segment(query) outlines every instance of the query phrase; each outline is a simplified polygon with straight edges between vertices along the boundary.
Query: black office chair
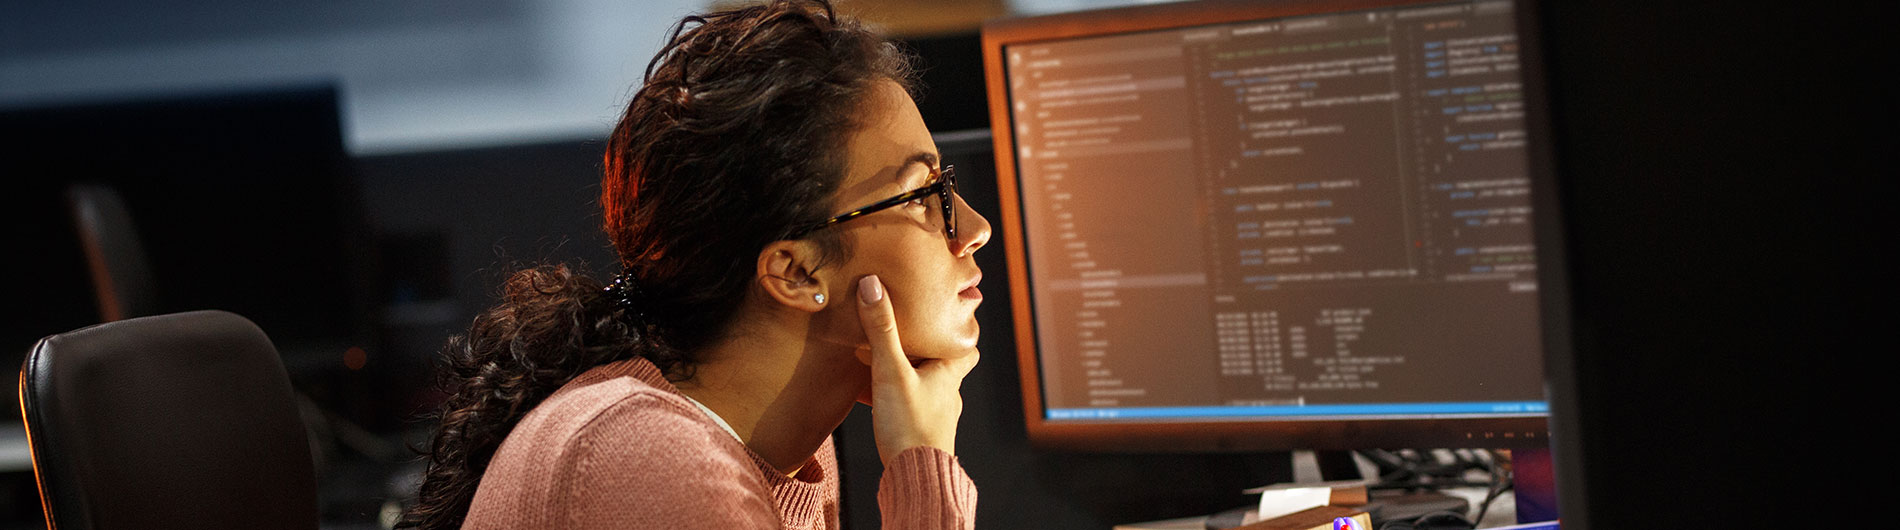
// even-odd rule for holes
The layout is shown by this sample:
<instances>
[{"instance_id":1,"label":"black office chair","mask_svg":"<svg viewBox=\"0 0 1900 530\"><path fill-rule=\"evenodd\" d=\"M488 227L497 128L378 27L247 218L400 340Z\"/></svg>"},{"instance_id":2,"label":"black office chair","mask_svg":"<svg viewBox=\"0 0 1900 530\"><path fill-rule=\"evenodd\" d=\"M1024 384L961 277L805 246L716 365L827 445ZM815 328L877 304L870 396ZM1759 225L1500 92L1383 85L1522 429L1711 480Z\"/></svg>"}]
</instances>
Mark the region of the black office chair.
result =
<instances>
[{"instance_id":1,"label":"black office chair","mask_svg":"<svg viewBox=\"0 0 1900 530\"><path fill-rule=\"evenodd\" d=\"M223 311L199 311L119 320L44 338L31 350L20 375L21 400L44 512L52 530L317 528L319 519L315 477L310 450L285 369L271 341L248 319Z\"/></svg>"}]
</instances>

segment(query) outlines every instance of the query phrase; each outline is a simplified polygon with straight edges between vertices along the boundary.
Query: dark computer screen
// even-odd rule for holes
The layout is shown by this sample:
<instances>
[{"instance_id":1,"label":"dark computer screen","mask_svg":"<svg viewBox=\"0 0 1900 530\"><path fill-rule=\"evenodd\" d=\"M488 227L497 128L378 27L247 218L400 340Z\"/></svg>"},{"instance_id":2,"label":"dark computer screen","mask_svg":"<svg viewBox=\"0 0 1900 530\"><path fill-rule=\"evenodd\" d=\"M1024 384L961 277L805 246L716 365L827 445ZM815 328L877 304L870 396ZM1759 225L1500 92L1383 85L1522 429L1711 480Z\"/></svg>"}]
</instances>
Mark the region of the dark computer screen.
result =
<instances>
[{"instance_id":1,"label":"dark computer screen","mask_svg":"<svg viewBox=\"0 0 1900 530\"><path fill-rule=\"evenodd\" d=\"M1521 43L1509 1L1390 5L1349 11L1245 9L1170 6L1130 12L1132 31L1030 20L991 32L992 101L1008 118L996 120L1007 237L1016 271L1018 322L1032 427L1106 426L1094 432L1110 438L1156 424L1194 429L1196 423L1358 425L1320 430L1349 435L1371 424L1496 435L1475 423L1393 423L1415 420L1514 419L1509 435L1538 438L1545 405ZM1353 441L1295 437L1293 443L1350 446Z\"/></svg>"},{"instance_id":2,"label":"dark computer screen","mask_svg":"<svg viewBox=\"0 0 1900 530\"><path fill-rule=\"evenodd\" d=\"M25 285L29 294L11 304L35 316L31 324L9 330L25 341L98 322L92 306L93 293L66 206L65 189L78 183L107 187L121 197L145 253L135 257L148 265L158 313L219 308L251 318L274 340L294 373L307 366L335 366L346 348L365 344L371 319L364 284L369 281L366 222L357 214L354 184L343 147L336 89L324 84L253 89L0 109L0 139L12 150L0 162L0 173L19 178L18 189L8 195L10 229L21 230L20 250L32 275L46 280ZM42 313L64 315L56 320L36 316Z\"/></svg>"}]
</instances>

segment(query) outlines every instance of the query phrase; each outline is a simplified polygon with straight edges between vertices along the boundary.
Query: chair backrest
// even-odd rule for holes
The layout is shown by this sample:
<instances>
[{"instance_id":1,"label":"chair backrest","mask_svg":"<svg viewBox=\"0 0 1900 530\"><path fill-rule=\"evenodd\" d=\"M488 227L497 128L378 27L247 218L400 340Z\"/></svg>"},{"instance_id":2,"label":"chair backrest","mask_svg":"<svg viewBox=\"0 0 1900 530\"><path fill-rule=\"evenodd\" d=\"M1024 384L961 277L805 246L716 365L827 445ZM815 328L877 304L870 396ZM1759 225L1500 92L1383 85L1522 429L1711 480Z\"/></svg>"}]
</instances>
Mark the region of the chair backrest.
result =
<instances>
[{"instance_id":1,"label":"chair backrest","mask_svg":"<svg viewBox=\"0 0 1900 530\"><path fill-rule=\"evenodd\" d=\"M317 528L318 510L314 470L307 438L282 361L264 333L244 317L221 311L196 311L109 322L41 339L29 354L20 376L21 400L42 500L50 528L56 530L178 528Z\"/></svg>"},{"instance_id":2,"label":"chair backrest","mask_svg":"<svg viewBox=\"0 0 1900 530\"><path fill-rule=\"evenodd\" d=\"M99 306L101 321L112 321L156 314L158 305L153 278L145 251L131 215L120 194L111 187L91 184L76 184L67 189L68 205L87 263Z\"/></svg>"}]
</instances>

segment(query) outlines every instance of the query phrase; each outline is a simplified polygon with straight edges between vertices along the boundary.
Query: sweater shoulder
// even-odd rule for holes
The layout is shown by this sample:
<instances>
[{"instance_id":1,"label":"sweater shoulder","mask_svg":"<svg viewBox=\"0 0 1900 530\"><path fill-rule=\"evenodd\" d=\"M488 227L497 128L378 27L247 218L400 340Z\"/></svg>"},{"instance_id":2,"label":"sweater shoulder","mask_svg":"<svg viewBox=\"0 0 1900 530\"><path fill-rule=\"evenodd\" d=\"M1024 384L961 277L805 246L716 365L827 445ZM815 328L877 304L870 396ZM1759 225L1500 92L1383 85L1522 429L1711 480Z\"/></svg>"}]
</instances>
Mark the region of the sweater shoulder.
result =
<instances>
[{"instance_id":1,"label":"sweater shoulder","mask_svg":"<svg viewBox=\"0 0 1900 530\"><path fill-rule=\"evenodd\" d=\"M739 470L751 469L743 446L682 396L629 377L618 377L563 391L535 408L517 427L497 454L498 461L520 435L522 448L569 468L582 462L578 457L617 456L612 461L595 461L592 465L655 467L728 464Z\"/></svg>"},{"instance_id":2,"label":"sweater shoulder","mask_svg":"<svg viewBox=\"0 0 1900 530\"><path fill-rule=\"evenodd\" d=\"M742 446L683 397L631 377L615 377L565 389L531 411L506 439L485 472L470 513L470 520L493 513L500 527L527 526L587 528L641 521L683 521L715 511L739 515L773 513L764 485Z\"/></svg>"}]
</instances>

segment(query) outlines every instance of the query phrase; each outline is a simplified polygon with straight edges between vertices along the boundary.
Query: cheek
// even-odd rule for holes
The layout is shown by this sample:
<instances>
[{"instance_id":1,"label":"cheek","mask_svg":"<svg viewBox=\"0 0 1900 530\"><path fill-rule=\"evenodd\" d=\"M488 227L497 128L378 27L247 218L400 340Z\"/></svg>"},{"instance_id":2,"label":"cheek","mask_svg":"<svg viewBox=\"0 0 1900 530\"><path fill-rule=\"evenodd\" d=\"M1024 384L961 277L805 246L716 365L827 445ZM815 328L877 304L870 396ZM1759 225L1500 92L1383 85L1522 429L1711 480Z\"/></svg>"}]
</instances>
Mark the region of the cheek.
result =
<instances>
[{"instance_id":1,"label":"cheek","mask_svg":"<svg viewBox=\"0 0 1900 530\"><path fill-rule=\"evenodd\" d=\"M929 281L929 276L915 278L926 281L913 282L892 287L892 300L900 334L907 349L915 356L934 356L927 353L945 349L955 327L953 321L957 308L953 299L944 292L946 288Z\"/></svg>"},{"instance_id":2,"label":"cheek","mask_svg":"<svg viewBox=\"0 0 1900 530\"><path fill-rule=\"evenodd\" d=\"M945 287L938 287L939 294L912 296L909 303L900 303L896 307L899 328L906 351L913 357L945 358L963 355L976 345L979 327L969 307Z\"/></svg>"},{"instance_id":3,"label":"cheek","mask_svg":"<svg viewBox=\"0 0 1900 530\"><path fill-rule=\"evenodd\" d=\"M903 237L891 238L881 242L870 242L878 250L867 253L853 263L859 274L876 274L889 291L901 323L905 319L927 319L933 308L937 308L945 303L950 286L945 279L949 274L948 256L939 257L931 253L947 254L940 236L934 238L912 226L901 226L899 231Z\"/></svg>"},{"instance_id":4,"label":"cheek","mask_svg":"<svg viewBox=\"0 0 1900 530\"><path fill-rule=\"evenodd\" d=\"M895 311L900 331L908 334L925 334L938 325L944 312L943 301L925 286L917 286L899 291L893 288L892 293Z\"/></svg>"},{"instance_id":5,"label":"cheek","mask_svg":"<svg viewBox=\"0 0 1900 530\"><path fill-rule=\"evenodd\" d=\"M843 269L851 282L867 274L877 274L890 294L901 340L908 354L914 357L937 357L959 348L960 337L970 334L967 310L954 291L955 283L954 258L950 257L940 234L905 225L891 225L896 231L865 231L881 237L867 237L854 242L860 252L854 255L851 264Z\"/></svg>"}]
</instances>

